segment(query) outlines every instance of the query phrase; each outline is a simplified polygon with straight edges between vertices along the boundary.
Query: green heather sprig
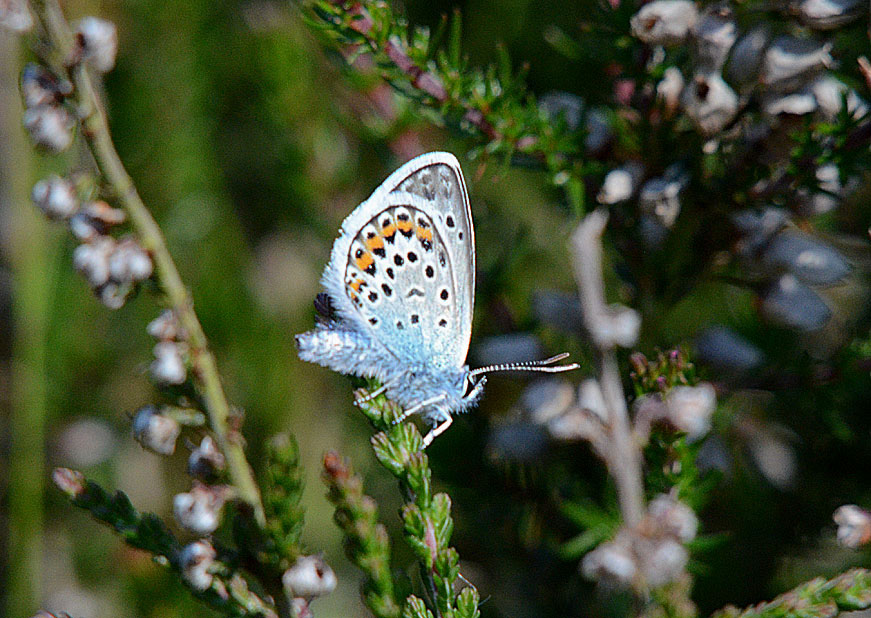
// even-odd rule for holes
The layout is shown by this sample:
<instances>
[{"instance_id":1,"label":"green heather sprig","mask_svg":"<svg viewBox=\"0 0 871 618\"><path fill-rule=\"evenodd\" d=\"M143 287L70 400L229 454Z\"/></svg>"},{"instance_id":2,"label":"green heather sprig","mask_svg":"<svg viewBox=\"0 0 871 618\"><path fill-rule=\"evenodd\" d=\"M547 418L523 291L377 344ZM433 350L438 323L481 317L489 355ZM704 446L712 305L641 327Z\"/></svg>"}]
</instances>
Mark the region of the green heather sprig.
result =
<instances>
[{"instance_id":1,"label":"green heather sprig","mask_svg":"<svg viewBox=\"0 0 871 618\"><path fill-rule=\"evenodd\" d=\"M262 486L262 496L267 523L264 531L269 543L264 559L272 562L273 566L283 571L293 564L301 554L299 539L303 527L304 511L300 504L304 482L299 460L299 451L295 439L285 434L281 434L272 438L267 444L265 471Z\"/></svg>"},{"instance_id":2,"label":"green heather sprig","mask_svg":"<svg viewBox=\"0 0 871 618\"><path fill-rule=\"evenodd\" d=\"M390 553L390 541L385 527L378 520L377 503L363 492L362 479L354 473L348 460L342 458L332 450L325 454L323 462L323 478L328 487L328 498L336 507L334 518L344 535L345 550L350 560L364 572L366 578L362 587L362 593L365 604L377 618L398 618L401 613L401 603L397 597L391 570Z\"/></svg>"},{"instance_id":3,"label":"green heather sprig","mask_svg":"<svg viewBox=\"0 0 871 618\"><path fill-rule=\"evenodd\" d=\"M365 52L371 54L382 77L395 88L433 113L433 120L456 129L476 142L469 156L486 155L501 157L507 161L518 155L547 169L555 185L563 186L577 211L583 213L585 200L583 179L593 168L593 163L585 158L585 131L570 126L566 118L543 109L529 93L525 83L526 69L514 71L506 51L500 47L498 63L482 69L471 66L461 52L461 17L456 12L451 20L445 19L433 34L426 28L409 26L407 20L393 9L390 3L380 0L357 2L333 2L317 0L310 4L309 23L334 45L347 52L349 62Z\"/></svg>"},{"instance_id":4,"label":"green heather sprig","mask_svg":"<svg viewBox=\"0 0 871 618\"><path fill-rule=\"evenodd\" d=\"M741 609L729 606L715 613L712 618L830 618L843 611L852 611L868 609L871 605L871 571L864 569L853 569L831 579L815 578L768 602Z\"/></svg>"},{"instance_id":5,"label":"green heather sprig","mask_svg":"<svg viewBox=\"0 0 871 618\"><path fill-rule=\"evenodd\" d=\"M53 474L53 481L67 496L74 505L87 511L97 520L111 527L130 546L151 553L155 562L178 573L193 595L225 616L262 616L271 618L277 615L263 599L249 589L245 579L227 564L217 559L214 549L206 541L199 541L184 547L158 516L150 513L141 513L134 508L126 494L120 491L110 494L97 484L86 479L81 473L65 468L56 468Z\"/></svg>"},{"instance_id":6,"label":"green heather sprig","mask_svg":"<svg viewBox=\"0 0 871 618\"><path fill-rule=\"evenodd\" d=\"M422 618L429 616L440 616L444 618L478 618L478 591L470 584L458 594L454 589L460 576L458 552L449 544L453 528L450 497L444 493L432 494L431 475L427 456L423 449L423 439L415 425L409 422L396 423L402 411L398 405L381 396L369 399L366 390L356 392L359 407L378 431L371 440L376 457L382 465L397 478L405 503L401 511L406 541L412 549L420 565L423 582L433 605L429 610L422 601L413 595L407 599L403 612L403 617Z\"/></svg>"}]
</instances>

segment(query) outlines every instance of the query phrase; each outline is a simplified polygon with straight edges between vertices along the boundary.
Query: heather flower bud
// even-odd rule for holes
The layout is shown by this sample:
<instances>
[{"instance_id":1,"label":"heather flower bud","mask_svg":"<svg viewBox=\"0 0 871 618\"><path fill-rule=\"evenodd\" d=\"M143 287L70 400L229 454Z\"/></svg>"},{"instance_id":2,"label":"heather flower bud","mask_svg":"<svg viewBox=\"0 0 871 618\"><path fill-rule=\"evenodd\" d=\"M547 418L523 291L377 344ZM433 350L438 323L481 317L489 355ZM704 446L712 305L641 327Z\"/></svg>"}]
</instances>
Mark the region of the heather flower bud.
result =
<instances>
[{"instance_id":1,"label":"heather flower bud","mask_svg":"<svg viewBox=\"0 0 871 618\"><path fill-rule=\"evenodd\" d=\"M871 541L871 513L854 505L845 505L840 507L834 512L833 519L838 526L837 535L838 542L843 546L851 549L855 549Z\"/></svg>"},{"instance_id":2,"label":"heather flower bud","mask_svg":"<svg viewBox=\"0 0 871 618\"><path fill-rule=\"evenodd\" d=\"M653 45L673 45L683 42L698 19L698 13L695 3L688 0L653 0L641 8L630 20L632 34L642 42Z\"/></svg>"},{"instance_id":3,"label":"heather flower bud","mask_svg":"<svg viewBox=\"0 0 871 618\"><path fill-rule=\"evenodd\" d=\"M32 200L39 209L50 219L66 219L73 215L79 207L79 203L73 183L66 179L58 176L52 176L47 179L39 181L34 185L31 195Z\"/></svg>"},{"instance_id":4,"label":"heather flower bud","mask_svg":"<svg viewBox=\"0 0 871 618\"><path fill-rule=\"evenodd\" d=\"M77 60L86 60L98 71L102 73L110 71L114 67L118 46L116 25L110 21L94 17L85 17L76 24L75 31L77 48L74 53Z\"/></svg>"},{"instance_id":5,"label":"heather flower bud","mask_svg":"<svg viewBox=\"0 0 871 618\"><path fill-rule=\"evenodd\" d=\"M190 492L177 494L173 501L173 511L176 519L180 525L194 534L205 535L214 532L220 523L222 510L225 502L231 493L231 488L224 486L212 487L195 482Z\"/></svg>"},{"instance_id":6,"label":"heather flower bud","mask_svg":"<svg viewBox=\"0 0 871 618\"><path fill-rule=\"evenodd\" d=\"M677 540L685 543L695 538L698 527L698 519L693 510L683 503L666 494L660 494L651 501L648 507L648 515L657 529L664 534L672 536Z\"/></svg>"},{"instance_id":7,"label":"heather flower bud","mask_svg":"<svg viewBox=\"0 0 871 618\"><path fill-rule=\"evenodd\" d=\"M211 481L215 479L225 467L225 458L218 448L214 440L209 436L205 436L198 447L193 450L189 456L187 468L189 474L193 477L203 481Z\"/></svg>"},{"instance_id":8,"label":"heather flower bud","mask_svg":"<svg viewBox=\"0 0 871 618\"><path fill-rule=\"evenodd\" d=\"M21 77L21 91L25 107L30 108L46 105L55 105L61 103L64 97L72 93L72 85L67 80L58 78L55 74L42 66L34 63L27 63L24 68Z\"/></svg>"},{"instance_id":9,"label":"heather flower bud","mask_svg":"<svg viewBox=\"0 0 871 618\"><path fill-rule=\"evenodd\" d=\"M126 283L120 284L113 281L109 281L98 289L97 296L102 304L111 310L117 310L124 306L129 293L131 289L130 285Z\"/></svg>"},{"instance_id":10,"label":"heather flower bud","mask_svg":"<svg viewBox=\"0 0 871 618\"><path fill-rule=\"evenodd\" d=\"M85 492L87 487L87 482L84 476L79 472L66 468L54 468L52 475L52 479L56 486L70 498L77 498Z\"/></svg>"},{"instance_id":11,"label":"heather flower bud","mask_svg":"<svg viewBox=\"0 0 871 618\"><path fill-rule=\"evenodd\" d=\"M709 136L719 132L731 122L737 114L739 106L738 96L718 73L697 74L683 91L681 101L686 114L694 123L703 135Z\"/></svg>"},{"instance_id":12,"label":"heather flower bud","mask_svg":"<svg viewBox=\"0 0 871 618\"><path fill-rule=\"evenodd\" d=\"M775 39L766 51L761 76L761 82L771 88L783 91L787 91L801 87L815 75L832 66L834 61L831 55L832 44L828 42L822 43L812 40L785 36L780 36Z\"/></svg>"},{"instance_id":13,"label":"heather flower bud","mask_svg":"<svg viewBox=\"0 0 871 618\"><path fill-rule=\"evenodd\" d=\"M567 381L556 379L544 379L532 383L524 391L521 397L521 404L529 413L530 419L536 423L545 423L561 414L571 406L574 401L574 389Z\"/></svg>"},{"instance_id":14,"label":"heather flower bud","mask_svg":"<svg viewBox=\"0 0 871 618\"><path fill-rule=\"evenodd\" d=\"M705 11L692 30L695 40L696 67L700 70L706 72L716 72L722 68L731 49L738 37L738 29L733 17L731 9L724 5L716 5Z\"/></svg>"},{"instance_id":15,"label":"heather flower bud","mask_svg":"<svg viewBox=\"0 0 871 618\"><path fill-rule=\"evenodd\" d=\"M319 556L302 556L288 569L283 574L282 581L285 592L291 598L297 598L310 599L328 594L335 589L337 582L336 576L330 566Z\"/></svg>"},{"instance_id":16,"label":"heather flower bud","mask_svg":"<svg viewBox=\"0 0 871 618\"><path fill-rule=\"evenodd\" d=\"M609 423L609 415L602 391L598 381L593 378L587 378L581 382L578 388L578 399L577 404L582 410L586 410L592 413L604 423Z\"/></svg>"},{"instance_id":17,"label":"heather flower bud","mask_svg":"<svg viewBox=\"0 0 871 618\"><path fill-rule=\"evenodd\" d=\"M73 251L73 264L75 269L82 274L91 286L96 289L108 282L109 278L109 257L114 249L115 243L112 237L99 237L92 243L80 245Z\"/></svg>"},{"instance_id":18,"label":"heather flower bud","mask_svg":"<svg viewBox=\"0 0 871 618\"><path fill-rule=\"evenodd\" d=\"M171 455L174 451L176 442L181 430L178 422L174 419L159 413L155 407L150 405L142 408L135 415L132 425L133 438L144 447L156 453L164 455Z\"/></svg>"},{"instance_id":19,"label":"heather flower bud","mask_svg":"<svg viewBox=\"0 0 871 618\"><path fill-rule=\"evenodd\" d=\"M85 213L79 211L72 215L69 220L69 227L72 234L80 241L84 243L89 243L94 241L102 234L102 230L97 227L92 219Z\"/></svg>"},{"instance_id":20,"label":"heather flower bud","mask_svg":"<svg viewBox=\"0 0 871 618\"><path fill-rule=\"evenodd\" d=\"M609 205L619 203L630 199L635 192L644 173L643 168L639 163L631 162L623 166L611 171L607 174L597 197L597 201L601 204Z\"/></svg>"},{"instance_id":21,"label":"heather flower bud","mask_svg":"<svg viewBox=\"0 0 871 618\"><path fill-rule=\"evenodd\" d=\"M153 269L151 258L133 237L125 237L120 240L109 257L109 269L112 280L118 283L130 283L144 280L151 276Z\"/></svg>"},{"instance_id":22,"label":"heather flower bud","mask_svg":"<svg viewBox=\"0 0 871 618\"><path fill-rule=\"evenodd\" d=\"M818 112L822 119L828 121L836 120L846 101L846 111L852 117L857 118L865 115L868 110L868 105L855 91L831 75L822 75L816 79L808 86L808 90L812 93L818 104Z\"/></svg>"},{"instance_id":23,"label":"heather flower bud","mask_svg":"<svg viewBox=\"0 0 871 618\"><path fill-rule=\"evenodd\" d=\"M771 33L765 25L752 28L742 35L733 46L728 56L724 74L728 81L742 91L750 87L756 82L761 71Z\"/></svg>"},{"instance_id":24,"label":"heather flower bud","mask_svg":"<svg viewBox=\"0 0 871 618\"><path fill-rule=\"evenodd\" d=\"M150 371L154 380L160 385L174 385L183 383L186 379L186 369L181 346L176 343L168 341L161 341L155 345L153 351L156 359L150 364Z\"/></svg>"},{"instance_id":25,"label":"heather flower bud","mask_svg":"<svg viewBox=\"0 0 871 618\"><path fill-rule=\"evenodd\" d=\"M695 441L707 434L711 428L711 419L716 407L716 395L713 387L707 383L701 383L695 386L677 386L670 390L665 400L668 420L679 430L686 432L688 441Z\"/></svg>"},{"instance_id":26,"label":"heather flower bud","mask_svg":"<svg viewBox=\"0 0 871 618\"><path fill-rule=\"evenodd\" d=\"M22 33L29 31L33 26L34 21L29 9L27 2L24 0L0 0L0 27L5 28L13 32Z\"/></svg>"},{"instance_id":27,"label":"heather flower bud","mask_svg":"<svg viewBox=\"0 0 871 618\"><path fill-rule=\"evenodd\" d=\"M170 341L180 339L181 328L174 311L170 309L166 309L156 318L147 325L147 333L156 339L164 341Z\"/></svg>"},{"instance_id":28,"label":"heather flower bud","mask_svg":"<svg viewBox=\"0 0 871 618\"><path fill-rule=\"evenodd\" d=\"M65 108L57 105L43 105L26 109L23 116L23 124L36 145L55 153L65 151L71 144L73 139L72 130L75 124L73 118Z\"/></svg>"},{"instance_id":29,"label":"heather flower bud","mask_svg":"<svg viewBox=\"0 0 871 618\"><path fill-rule=\"evenodd\" d=\"M798 0L792 4L791 9L805 25L820 30L828 30L837 28L853 21L862 15L863 11L867 9L867 3L862 0Z\"/></svg>"},{"instance_id":30,"label":"heather flower bud","mask_svg":"<svg viewBox=\"0 0 871 618\"><path fill-rule=\"evenodd\" d=\"M628 539L619 536L614 540L600 545L585 555L581 564L582 573L588 580L608 580L622 586L628 586L632 584L638 570L638 566Z\"/></svg>"},{"instance_id":31,"label":"heather flower bud","mask_svg":"<svg viewBox=\"0 0 871 618\"><path fill-rule=\"evenodd\" d=\"M184 547L179 555L179 561L184 579L196 590L203 591L211 586L213 577L209 571L215 560L217 554L212 545L207 540L199 540Z\"/></svg>"},{"instance_id":32,"label":"heather flower bud","mask_svg":"<svg viewBox=\"0 0 871 618\"><path fill-rule=\"evenodd\" d=\"M644 553L642 564L642 572L647 585L651 587L659 587L674 581L684 570L689 558L688 550L678 541L671 538L665 538L657 541Z\"/></svg>"},{"instance_id":33,"label":"heather flower bud","mask_svg":"<svg viewBox=\"0 0 871 618\"><path fill-rule=\"evenodd\" d=\"M685 81L681 72L677 67L668 67L664 72L662 80L657 84L656 91L657 97L664 105L666 110L671 114L676 110L679 104L681 94L684 88Z\"/></svg>"},{"instance_id":34,"label":"heather flower bud","mask_svg":"<svg viewBox=\"0 0 871 618\"><path fill-rule=\"evenodd\" d=\"M804 115L815 111L818 106L816 98L811 93L803 91L798 93L792 93L780 96L767 97L763 100L762 105L763 111L767 114L774 116L783 114L794 115Z\"/></svg>"},{"instance_id":35,"label":"heather flower bud","mask_svg":"<svg viewBox=\"0 0 871 618\"><path fill-rule=\"evenodd\" d=\"M643 213L651 215L666 228L670 228L674 223L681 210L680 194L689 182L689 177L676 166L671 166L663 176L648 180L641 188L638 199L639 208Z\"/></svg>"}]
</instances>

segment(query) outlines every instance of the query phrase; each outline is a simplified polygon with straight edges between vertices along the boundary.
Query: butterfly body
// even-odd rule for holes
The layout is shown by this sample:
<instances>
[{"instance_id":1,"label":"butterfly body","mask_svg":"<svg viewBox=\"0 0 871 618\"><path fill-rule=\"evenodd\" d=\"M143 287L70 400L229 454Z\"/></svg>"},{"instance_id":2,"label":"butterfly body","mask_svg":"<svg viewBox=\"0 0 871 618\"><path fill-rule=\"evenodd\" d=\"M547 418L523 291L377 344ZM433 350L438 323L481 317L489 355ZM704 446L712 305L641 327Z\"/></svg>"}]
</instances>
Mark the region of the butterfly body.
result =
<instances>
[{"instance_id":1,"label":"butterfly body","mask_svg":"<svg viewBox=\"0 0 871 618\"><path fill-rule=\"evenodd\" d=\"M321 280L328 299L315 304L329 309L329 316L317 324L314 330L296 336L299 358L347 374L380 380L388 397L403 407L405 414L419 413L438 426L423 440L425 445L451 424L451 414L466 410L477 402L486 380L482 371L516 369L551 371L569 369L575 366L536 368L540 362L473 370L466 365L474 303L475 269L474 231L468 194L459 163L451 153L433 152L414 158L392 174L343 221Z\"/></svg>"}]
</instances>

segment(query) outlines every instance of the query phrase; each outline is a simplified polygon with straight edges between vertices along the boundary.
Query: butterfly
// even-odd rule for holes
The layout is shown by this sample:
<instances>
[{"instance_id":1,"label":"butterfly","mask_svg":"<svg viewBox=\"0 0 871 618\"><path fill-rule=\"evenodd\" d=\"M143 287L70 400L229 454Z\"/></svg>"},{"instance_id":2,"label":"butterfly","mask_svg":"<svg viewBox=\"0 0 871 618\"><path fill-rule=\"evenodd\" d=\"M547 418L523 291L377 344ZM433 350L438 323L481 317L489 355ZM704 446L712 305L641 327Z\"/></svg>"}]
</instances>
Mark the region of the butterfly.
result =
<instances>
[{"instance_id":1,"label":"butterfly","mask_svg":"<svg viewBox=\"0 0 871 618\"><path fill-rule=\"evenodd\" d=\"M431 152L412 159L393 173L343 221L321 280L325 292L315 303L322 316L314 330L295 336L299 357L341 373L376 379L383 385L368 397L384 394L404 409L398 421L418 412L434 426L423 440L424 448L451 425L452 414L466 411L479 400L489 372L519 370L556 373L577 368L577 364L552 366L569 355L565 353L543 360L470 369L465 363L471 335L475 281L475 245L470 203L460 164L450 152Z\"/></svg>"}]
</instances>

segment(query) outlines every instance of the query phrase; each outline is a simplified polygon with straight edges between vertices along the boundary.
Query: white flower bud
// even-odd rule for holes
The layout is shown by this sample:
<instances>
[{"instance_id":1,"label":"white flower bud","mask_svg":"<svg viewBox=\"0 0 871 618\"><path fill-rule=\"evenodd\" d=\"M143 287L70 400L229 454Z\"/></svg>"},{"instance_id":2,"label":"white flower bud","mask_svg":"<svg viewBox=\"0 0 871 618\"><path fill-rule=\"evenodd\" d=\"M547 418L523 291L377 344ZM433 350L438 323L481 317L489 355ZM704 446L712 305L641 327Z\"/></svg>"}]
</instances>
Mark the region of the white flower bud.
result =
<instances>
[{"instance_id":1,"label":"white flower bud","mask_svg":"<svg viewBox=\"0 0 871 618\"><path fill-rule=\"evenodd\" d=\"M30 108L45 105L54 105L59 103L72 92L72 85L67 80L59 78L49 70L35 63L28 63L22 71L21 80L21 91L25 107Z\"/></svg>"},{"instance_id":2,"label":"white flower bud","mask_svg":"<svg viewBox=\"0 0 871 618\"><path fill-rule=\"evenodd\" d=\"M154 380L160 385L174 385L183 383L186 379L186 369L181 346L175 342L167 341L161 341L155 345L153 351L156 359L150 364L150 371Z\"/></svg>"},{"instance_id":3,"label":"white flower bud","mask_svg":"<svg viewBox=\"0 0 871 618\"><path fill-rule=\"evenodd\" d=\"M832 44L828 42L822 43L808 39L803 39L787 36L780 36L775 39L769 47L765 54L761 78L762 83L770 88L785 91L789 91L799 88L809 81L812 77L833 65L834 61L831 55Z\"/></svg>"},{"instance_id":4,"label":"white flower bud","mask_svg":"<svg viewBox=\"0 0 871 618\"><path fill-rule=\"evenodd\" d=\"M642 42L653 45L672 45L682 43L686 38L690 30L695 24L698 17L698 13L695 3L688 0L653 0L641 8L630 20L632 34Z\"/></svg>"},{"instance_id":5,"label":"white flower bud","mask_svg":"<svg viewBox=\"0 0 871 618\"><path fill-rule=\"evenodd\" d=\"M177 494L173 501L173 509L174 515L179 524L187 530L195 534L204 535L214 532L220 523L223 506L231 491L227 486L212 487L195 482L190 492Z\"/></svg>"},{"instance_id":6,"label":"white flower bud","mask_svg":"<svg viewBox=\"0 0 871 618\"><path fill-rule=\"evenodd\" d=\"M810 93L806 91L782 95L778 95L764 98L762 102L762 108L765 113L773 116L782 114L797 115L804 115L815 111L818 106L816 98Z\"/></svg>"},{"instance_id":7,"label":"white flower bud","mask_svg":"<svg viewBox=\"0 0 871 618\"><path fill-rule=\"evenodd\" d=\"M619 537L613 541L602 544L585 555L582 561L581 568L583 575L589 580L608 580L622 586L628 586L632 584L638 569L636 559L628 542L622 542Z\"/></svg>"},{"instance_id":8,"label":"white flower bud","mask_svg":"<svg viewBox=\"0 0 871 618\"><path fill-rule=\"evenodd\" d=\"M102 304L111 310L116 310L122 308L125 303L131 288L129 284L119 284L113 281L109 281L100 288L98 292L98 296Z\"/></svg>"},{"instance_id":9,"label":"white flower bud","mask_svg":"<svg viewBox=\"0 0 871 618\"><path fill-rule=\"evenodd\" d=\"M611 171L606 175L596 200L601 204L610 205L622 202L630 199L637 189L644 172L643 168L639 163L631 162ZM671 70L667 68L666 73Z\"/></svg>"},{"instance_id":10,"label":"white flower bud","mask_svg":"<svg viewBox=\"0 0 871 618\"><path fill-rule=\"evenodd\" d=\"M79 207L79 203L73 183L66 179L58 176L52 176L46 179L39 181L34 185L31 195L32 200L39 209L50 219L67 219L74 214Z\"/></svg>"},{"instance_id":11,"label":"white flower bud","mask_svg":"<svg viewBox=\"0 0 871 618\"><path fill-rule=\"evenodd\" d=\"M34 21L27 3L25 0L0 0L0 27L5 28L13 32L22 33L29 31L33 27Z\"/></svg>"},{"instance_id":12,"label":"white flower bud","mask_svg":"<svg viewBox=\"0 0 871 618\"><path fill-rule=\"evenodd\" d=\"M696 67L701 71L708 72L717 72L723 67L731 49L738 37L738 29L733 17L731 9L724 5L715 5L705 11L692 30L695 40Z\"/></svg>"},{"instance_id":13,"label":"white flower bud","mask_svg":"<svg viewBox=\"0 0 871 618\"><path fill-rule=\"evenodd\" d=\"M685 81L681 72L678 68L673 66L667 68L664 72L662 80L658 83L656 88L657 98L662 101L666 109L671 113L678 107L681 94L684 88Z\"/></svg>"},{"instance_id":14,"label":"white flower bud","mask_svg":"<svg viewBox=\"0 0 871 618\"><path fill-rule=\"evenodd\" d=\"M718 73L697 74L684 90L681 99L682 104L687 115L694 123L703 135L709 136L719 132L729 124L736 116L739 108L739 100L737 95Z\"/></svg>"},{"instance_id":15,"label":"white flower bud","mask_svg":"<svg viewBox=\"0 0 871 618\"><path fill-rule=\"evenodd\" d=\"M204 591L211 586L214 577L208 572L217 555L212 545L207 540L199 540L184 547L179 556L179 560L183 577L195 590Z\"/></svg>"},{"instance_id":16,"label":"white flower bud","mask_svg":"<svg viewBox=\"0 0 871 618\"><path fill-rule=\"evenodd\" d=\"M181 430L178 422L174 419L159 413L154 406L145 406L136 413L132 425L133 438L144 447L156 453L164 455L171 455L174 451L177 439Z\"/></svg>"},{"instance_id":17,"label":"white flower bud","mask_svg":"<svg viewBox=\"0 0 871 618\"><path fill-rule=\"evenodd\" d=\"M214 440L209 436L204 436L199 446L192 451L189 457L187 467L188 473L193 477L203 481L209 481L215 478L225 468L225 457L218 448Z\"/></svg>"},{"instance_id":18,"label":"white flower bud","mask_svg":"<svg viewBox=\"0 0 871 618\"><path fill-rule=\"evenodd\" d=\"M69 225L71 233L80 241L84 243L89 243L95 241L101 234L101 230L95 226L95 222L85 213L78 211L69 220Z\"/></svg>"},{"instance_id":19,"label":"white flower bud","mask_svg":"<svg viewBox=\"0 0 871 618\"><path fill-rule=\"evenodd\" d=\"M530 420L536 423L543 424L565 412L574 402L574 390L569 382L553 378L535 381L524 389L521 399L521 404L526 411L528 411Z\"/></svg>"},{"instance_id":20,"label":"white flower bud","mask_svg":"<svg viewBox=\"0 0 871 618\"><path fill-rule=\"evenodd\" d=\"M151 258L133 237L125 237L118 242L115 249L109 257L109 267L111 279L119 283L130 283L146 279L151 276L153 269Z\"/></svg>"},{"instance_id":21,"label":"white flower bud","mask_svg":"<svg viewBox=\"0 0 871 618\"><path fill-rule=\"evenodd\" d=\"M291 598L297 598L310 599L328 594L335 589L337 582L336 576L330 566L319 556L302 556L288 569L283 574L282 581L285 592Z\"/></svg>"},{"instance_id":22,"label":"white flower bud","mask_svg":"<svg viewBox=\"0 0 871 618\"><path fill-rule=\"evenodd\" d=\"M671 166L663 176L648 180L641 188L638 199L639 210L643 213L651 215L666 228L670 228L674 223L681 210L680 194L689 182L689 176L676 166Z\"/></svg>"},{"instance_id":23,"label":"white flower bud","mask_svg":"<svg viewBox=\"0 0 871 618\"><path fill-rule=\"evenodd\" d=\"M147 333L156 339L167 341L176 340L180 338L181 328L174 311L170 309L166 309L156 318L147 325Z\"/></svg>"},{"instance_id":24,"label":"white flower bud","mask_svg":"<svg viewBox=\"0 0 871 618\"><path fill-rule=\"evenodd\" d=\"M90 62L95 69L102 73L108 72L114 67L118 46L116 25L110 21L95 17L85 17L78 22L75 29L81 59Z\"/></svg>"},{"instance_id":25,"label":"white flower bud","mask_svg":"<svg viewBox=\"0 0 871 618\"><path fill-rule=\"evenodd\" d=\"M791 9L805 25L820 30L828 30L840 27L860 17L864 10L867 10L868 4L863 0L798 0L792 3Z\"/></svg>"},{"instance_id":26,"label":"white flower bud","mask_svg":"<svg viewBox=\"0 0 871 618\"><path fill-rule=\"evenodd\" d=\"M26 109L23 116L23 125L30 135L35 144L52 152L61 152L67 149L71 144L73 139L72 130L75 124L73 118L65 108L57 105L43 105Z\"/></svg>"},{"instance_id":27,"label":"white flower bud","mask_svg":"<svg viewBox=\"0 0 871 618\"><path fill-rule=\"evenodd\" d=\"M666 494L659 494L648 504L648 514L657 528L663 533L685 543L695 538L698 527L698 518L692 509L683 503Z\"/></svg>"},{"instance_id":28,"label":"white flower bud","mask_svg":"<svg viewBox=\"0 0 871 618\"><path fill-rule=\"evenodd\" d=\"M609 415L601 388L597 380L593 378L587 378L582 381L578 388L578 406L582 409L590 411L604 423L609 423Z\"/></svg>"},{"instance_id":29,"label":"white flower bud","mask_svg":"<svg viewBox=\"0 0 871 618\"><path fill-rule=\"evenodd\" d=\"M689 557L688 551L679 541L669 538L664 538L655 543L644 555L642 561L642 571L647 585L651 587L660 587L673 581L683 572Z\"/></svg>"},{"instance_id":30,"label":"white flower bud","mask_svg":"<svg viewBox=\"0 0 871 618\"><path fill-rule=\"evenodd\" d=\"M679 430L686 432L688 441L695 441L707 434L711 428L711 418L716 408L716 394L713 387L708 383L701 383L695 386L675 386L668 394L665 400L668 420Z\"/></svg>"},{"instance_id":31,"label":"white flower bud","mask_svg":"<svg viewBox=\"0 0 871 618\"><path fill-rule=\"evenodd\" d=\"M866 114L868 110L868 105L855 91L831 75L824 75L819 77L808 86L808 90L813 94L817 101L819 108L819 114L825 121L835 121L844 105L845 96L847 111L851 117L857 118Z\"/></svg>"},{"instance_id":32,"label":"white flower bud","mask_svg":"<svg viewBox=\"0 0 871 618\"><path fill-rule=\"evenodd\" d=\"M838 542L843 546L851 549L855 549L871 541L871 513L854 505L845 505L838 508L833 515L833 519L838 526L837 535Z\"/></svg>"},{"instance_id":33,"label":"white flower bud","mask_svg":"<svg viewBox=\"0 0 871 618\"><path fill-rule=\"evenodd\" d=\"M73 251L73 264L75 269L82 274L91 286L96 289L108 282L109 278L109 256L113 251L115 243L111 237L98 237L93 243L80 245Z\"/></svg>"}]
</instances>

